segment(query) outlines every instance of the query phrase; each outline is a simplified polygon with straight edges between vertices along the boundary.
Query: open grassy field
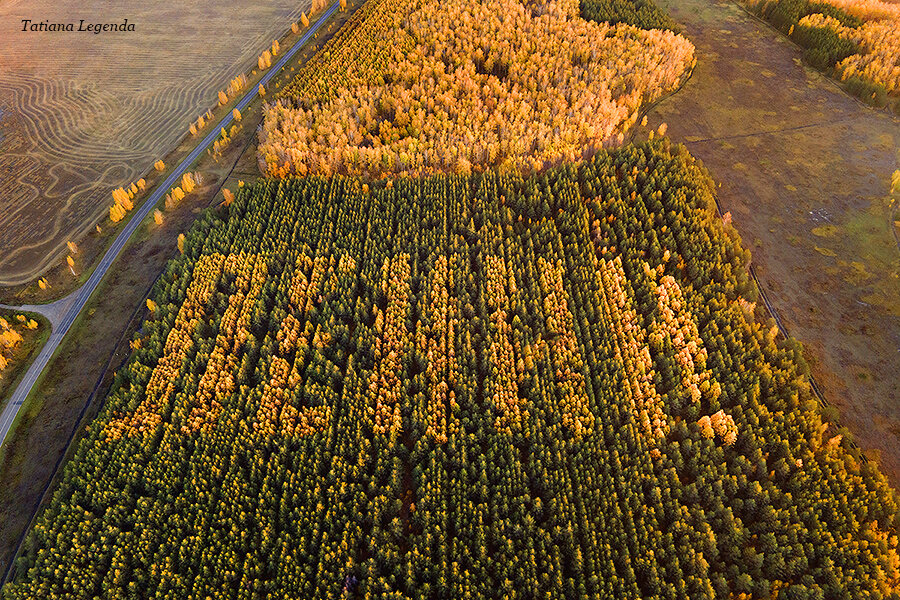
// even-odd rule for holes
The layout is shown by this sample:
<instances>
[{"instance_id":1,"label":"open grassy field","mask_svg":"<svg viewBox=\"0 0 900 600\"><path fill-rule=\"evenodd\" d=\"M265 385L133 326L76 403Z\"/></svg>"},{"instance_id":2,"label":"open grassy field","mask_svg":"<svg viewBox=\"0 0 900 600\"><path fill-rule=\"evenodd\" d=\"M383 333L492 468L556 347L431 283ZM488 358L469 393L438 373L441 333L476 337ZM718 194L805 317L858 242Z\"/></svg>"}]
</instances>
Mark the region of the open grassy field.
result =
<instances>
[{"instance_id":1,"label":"open grassy field","mask_svg":"<svg viewBox=\"0 0 900 600\"><path fill-rule=\"evenodd\" d=\"M734 223L751 252L763 288L791 334L804 344L805 356L828 401L840 410L840 421L852 431L863 448L881 455L881 466L896 485L900 482L900 393L897 376L900 371L900 253L892 229L889 194L891 175L900 162L900 120L883 111L870 108L844 93L837 84L801 62L801 50L764 23L751 17L732 1L665 0L659 3L679 21L697 48L698 63L690 80L679 93L661 102L650 116L650 126L667 121L671 138L683 142L707 166L720 185L719 195L722 211L731 211Z\"/></svg>"},{"instance_id":2,"label":"open grassy field","mask_svg":"<svg viewBox=\"0 0 900 600\"><path fill-rule=\"evenodd\" d=\"M91 15L79 2L0 2L0 21L18 26L22 19L57 22L90 21L135 23L136 31L99 34L9 31L0 38L0 284L18 284L32 279L60 257L67 240L77 240L107 214L112 189L135 180L180 139L196 116L215 104L217 92L233 77L249 68L273 37L279 37L310 3L283 0L261 3L212 2L164 5L127 0Z\"/></svg>"}]
</instances>

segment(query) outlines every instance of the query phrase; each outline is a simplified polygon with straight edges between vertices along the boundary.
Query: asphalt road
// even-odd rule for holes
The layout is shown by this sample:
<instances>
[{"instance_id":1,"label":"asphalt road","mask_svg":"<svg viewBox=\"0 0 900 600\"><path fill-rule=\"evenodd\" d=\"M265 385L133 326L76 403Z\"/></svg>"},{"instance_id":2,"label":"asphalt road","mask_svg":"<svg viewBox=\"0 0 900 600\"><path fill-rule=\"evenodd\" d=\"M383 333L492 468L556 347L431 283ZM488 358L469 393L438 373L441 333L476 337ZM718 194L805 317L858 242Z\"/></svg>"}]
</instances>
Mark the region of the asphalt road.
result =
<instances>
[{"instance_id":1,"label":"asphalt road","mask_svg":"<svg viewBox=\"0 0 900 600\"><path fill-rule=\"evenodd\" d=\"M50 337L16 389L0 415L0 447L4 443L15 418L38 379L94 292L132 235L168 191L177 184L194 162L219 136L221 128L228 128L234 119L230 111L216 126L210 128L209 132L190 154L179 164L140 207L117 237L84 285L63 300L72 300L58 324L54 323ZM337 0L326 11L309 29L297 43L272 66L259 83L265 86L283 68L339 7ZM236 105L239 111L244 109L258 96L258 86L254 86Z\"/></svg>"}]
</instances>

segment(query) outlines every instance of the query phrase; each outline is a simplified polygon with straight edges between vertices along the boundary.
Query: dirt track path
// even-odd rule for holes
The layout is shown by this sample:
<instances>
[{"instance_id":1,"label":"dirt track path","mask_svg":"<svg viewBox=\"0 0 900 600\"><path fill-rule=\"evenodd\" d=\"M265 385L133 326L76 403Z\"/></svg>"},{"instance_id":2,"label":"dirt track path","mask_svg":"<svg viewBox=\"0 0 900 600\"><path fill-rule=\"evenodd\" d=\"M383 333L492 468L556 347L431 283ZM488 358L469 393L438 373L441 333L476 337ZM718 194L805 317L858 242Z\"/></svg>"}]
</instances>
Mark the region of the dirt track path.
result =
<instances>
[{"instance_id":1,"label":"dirt track path","mask_svg":"<svg viewBox=\"0 0 900 600\"><path fill-rule=\"evenodd\" d=\"M804 343L806 356L827 400L840 409L840 422L850 429L864 449L881 451L881 463L895 486L900 486L900 254L891 230L888 195L891 175L900 161L900 120L860 104L822 76L800 64L801 51L773 29L751 17L730 0L661 0L697 48L698 66L685 88L650 112L650 125L667 122L672 139L683 142L705 164L719 183L721 210L730 211L754 262L764 290L792 335Z\"/></svg>"}]
</instances>

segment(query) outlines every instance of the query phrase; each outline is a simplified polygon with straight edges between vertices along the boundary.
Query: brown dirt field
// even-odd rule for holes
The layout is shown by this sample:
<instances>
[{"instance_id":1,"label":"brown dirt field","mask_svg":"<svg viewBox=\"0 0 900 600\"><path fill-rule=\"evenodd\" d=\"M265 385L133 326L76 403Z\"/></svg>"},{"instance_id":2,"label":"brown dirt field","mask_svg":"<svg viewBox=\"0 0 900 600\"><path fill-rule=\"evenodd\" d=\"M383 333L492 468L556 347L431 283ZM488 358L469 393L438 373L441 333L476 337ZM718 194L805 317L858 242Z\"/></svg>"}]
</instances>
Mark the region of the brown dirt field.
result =
<instances>
[{"instance_id":1,"label":"brown dirt field","mask_svg":"<svg viewBox=\"0 0 900 600\"><path fill-rule=\"evenodd\" d=\"M696 45L698 63L690 80L680 92L662 102L649 115L651 127L666 121L670 137L686 144L690 151L704 162L720 185L719 198L723 211L730 211L752 258L766 294L792 336L803 342L806 357L826 399L840 410L840 423L848 428L868 455L877 457L894 486L900 486L900 249L892 231L889 190L891 175L900 162L900 119L861 104L828 79L802 64L800 50L775 30L752 17L732 2L716 0L661 0L660 5L685 27L685 35Z\"/></svg>"},{"instance_id":2,"label":"brown dirt field","mask_svg":"<svg viewBox=\"0 0 900 600\"><path fill-rule=\"evenodd\" d=\"M106 216L112 189L138 179L184 135L191 121L215 103L216 95L230 79L254 65L258 55L271 41L273 35L280 37L310 4L308 0L297 2L238 3L218 2L162 4L125 0L109 8L91 10L75 0L28 2L9 0L0 3L0 21L10 26L0 39L0 285L20 284L33 279L61 257L67 240L78 240ZM20 22L26 18L34 21L69 22L87 21L120 23L126 18L137 27L135 32L80 33L76 32L22 32Z\"/></svg>"}]
</instances>

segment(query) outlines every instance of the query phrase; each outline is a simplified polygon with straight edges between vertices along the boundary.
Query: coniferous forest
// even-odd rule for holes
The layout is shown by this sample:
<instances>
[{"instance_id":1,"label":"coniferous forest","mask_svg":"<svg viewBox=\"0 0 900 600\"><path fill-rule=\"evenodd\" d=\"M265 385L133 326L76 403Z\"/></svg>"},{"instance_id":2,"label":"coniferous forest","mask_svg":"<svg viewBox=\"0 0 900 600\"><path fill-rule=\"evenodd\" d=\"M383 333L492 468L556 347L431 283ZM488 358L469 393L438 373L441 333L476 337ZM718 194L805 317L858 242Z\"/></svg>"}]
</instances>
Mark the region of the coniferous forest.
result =
<instances>
[{"instance_id":1,"label":"coniferous forest","mask_svg":"<svg viewBox=\"0 0 900 600\"><path fill-rule=\"evenodd\" d=\"M28 539L19 582L4 588L4 598L341 598L896 598L898 508L881 473L854 457L815 405L797 348L754 319L753 287L736 231L715 213L712 180L682 147L659 141L599 153L590 160L526 178L492 173L370 183L343 177L270 180L244 187L224 213L209 212L186 238L183 256L171 262L153 294L155 310L135 339L136 350Z\"/></svg>"}]
</instances>

